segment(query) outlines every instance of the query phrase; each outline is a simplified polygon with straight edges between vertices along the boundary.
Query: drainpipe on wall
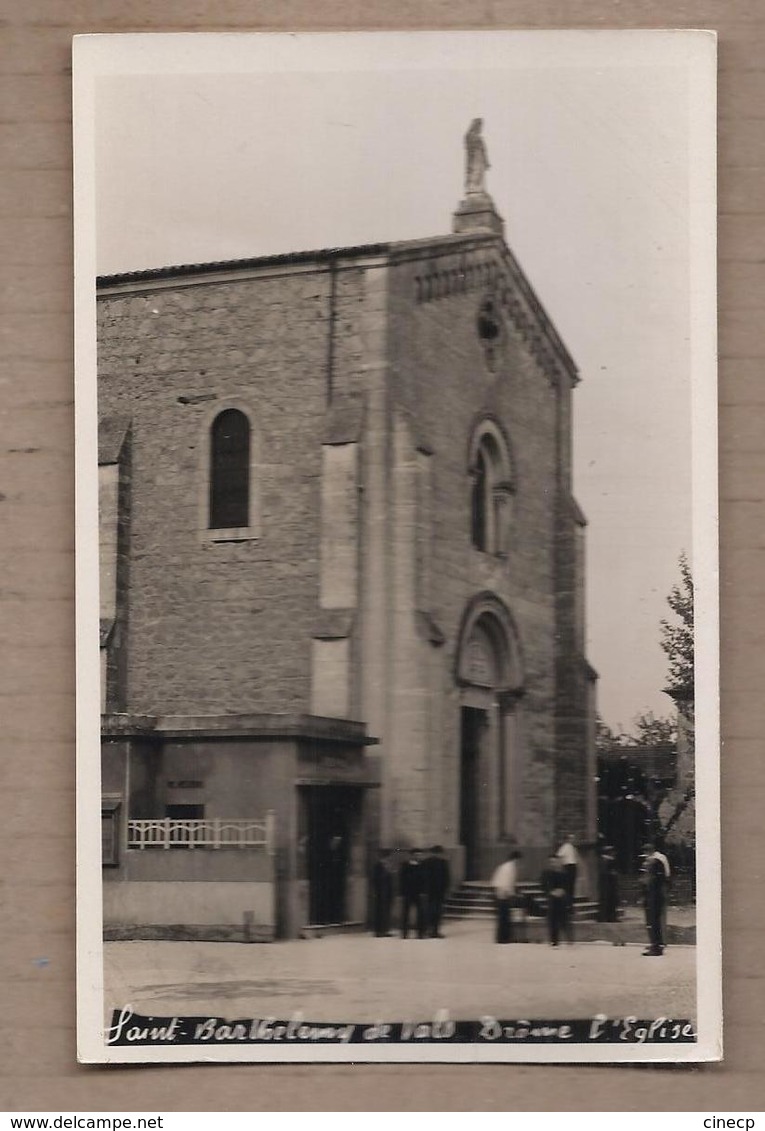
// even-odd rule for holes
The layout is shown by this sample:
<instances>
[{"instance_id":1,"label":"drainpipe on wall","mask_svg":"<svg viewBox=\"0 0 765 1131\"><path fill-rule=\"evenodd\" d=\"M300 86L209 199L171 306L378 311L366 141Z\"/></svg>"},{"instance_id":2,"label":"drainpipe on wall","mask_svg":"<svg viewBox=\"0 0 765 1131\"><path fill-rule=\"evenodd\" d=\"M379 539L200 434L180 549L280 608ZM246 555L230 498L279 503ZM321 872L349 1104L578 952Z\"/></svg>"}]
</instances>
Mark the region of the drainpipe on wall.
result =
<instances>
[{"instance_id":1,"label":"drainpipe on wall","mask_svg":"<svg viewBox=\"0 0 765 1131\"><path fill-rule=\"evenodd\" d=\"M337 314L336 313L337 269L335 261L331 260L329 265L330 279L329 314L327 353L327 404L331 405L333 397L334 383L335 323Z\"/></svg>"},{"instance_id":2,"label":"drainpipe on wall","mask_svg":"<svg viewBox=\"0 0 765 1131\"><path fill-rule=\"evenodd\" d=\"M562 429L563 395L560 372L556 368L554 389L555 403L555 456L556 464L555 473L556 497L554 510L555 520L553 544L555 559L555 630L556 644L555 676L555 749L557 754L560 729L561 661L560 657L561 639L561 588L562 580L561 555L561 528L563 517L563 480L562 457L563 444ZM553 829L555 838L558 843L564 834L561 819L560 777L556 759L554 784L555 794Z\"/></svg>"}]
</instances>

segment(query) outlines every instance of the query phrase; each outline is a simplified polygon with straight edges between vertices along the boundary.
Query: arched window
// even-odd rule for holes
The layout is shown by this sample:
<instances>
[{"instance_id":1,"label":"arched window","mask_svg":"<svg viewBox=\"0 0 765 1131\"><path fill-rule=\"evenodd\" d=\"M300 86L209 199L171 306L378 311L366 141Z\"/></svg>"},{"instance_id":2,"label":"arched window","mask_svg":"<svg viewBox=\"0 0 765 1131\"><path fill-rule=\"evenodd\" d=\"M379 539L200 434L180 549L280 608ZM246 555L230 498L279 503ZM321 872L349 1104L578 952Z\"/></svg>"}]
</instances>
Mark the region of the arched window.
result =
<instances>
[{"instance_id":1,"label":"arched window","mask_svg":"<svg viewBox=\"0 0 765 1131\"><path fill-rule=\"evenodd\" d=\"M508 543L511 502L514 486L508 444L497 424L491 420L484 420L474 432L470 448L471 504L471 540L476 549L486 553L501 555L507 551Z\"/></svg>"},{"instance_id":2,"label":"arched window","mask_svg":"<svg viewBox=\"0 0 765 1131\"><path fill-rule=\"evenodd\" d=\"M250 497L250 424L245 414L237 409L226 409L216 416L211 426L210 451L209 528L215 530L222 529L245 528L249 525Z\"/></svg>"},{"instance_id":3,"label":"arched window","mask_svg":"<svg viewBox=\"0 0 765 1131\"><path fill-rule=\"evenodd\" d=\"M472 509L472 541L474 546L479 549L486 549L487 515L487 501L486 497L488 476L484 452L479 447L473 473L473 481L471 505Z\"/></svg>"}]
</instances>

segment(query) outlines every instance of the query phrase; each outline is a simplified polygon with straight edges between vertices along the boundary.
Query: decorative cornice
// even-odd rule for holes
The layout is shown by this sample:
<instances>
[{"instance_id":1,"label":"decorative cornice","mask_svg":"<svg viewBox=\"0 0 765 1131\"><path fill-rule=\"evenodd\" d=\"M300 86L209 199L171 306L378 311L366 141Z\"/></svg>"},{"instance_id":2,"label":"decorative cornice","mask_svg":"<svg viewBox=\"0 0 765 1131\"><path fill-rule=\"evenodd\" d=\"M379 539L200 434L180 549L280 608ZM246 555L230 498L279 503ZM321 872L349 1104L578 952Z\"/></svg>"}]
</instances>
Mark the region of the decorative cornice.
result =
<instances>
[{"instance_id":1,"label":"decorative cornice","mask_svg":"<svg viewBox=\"0 0 765 1131\"><path fill-rule=\"evenodd\" d=\"M366 724L359 721L301 714L272 714L189 716L159 716L107 714L102 717L102 738L106 741L134 738L160 742L168 738L194 740L209 738L286 738L326 740L356 746L375 745L379 740L366 735Z\"/></svg>"},{"instance_id":2,"label":"decorative cornice","mask_svg":"<svg viewBox=\"0 0 765 1131\"><path fill-rule=\"evenodd\" d=\"M444 249L443 255L431 257L421 262L421 270L414 278L415 302L426 303L455 295L487 290L493 288L500 279L502 268L496 254L498 241L490 241L485 245L469 250Z\"/></svg>"},{"instance_id":3,"label":"decorative cornice","mask_svg":"<svg viewBox=\"0 0 765 1131\"><path fill-rule=\"evenodd\" d=\"M516 328L521 338L552 384L567 382L573 385L580 380L576 366L552 323L512 254L501 239L487 239L481 246L461 251L444 248L443 253L422 262L422 270L414 276L414 297L417 304L425 304L455 295L486 291L496 300L506 318Z\"/></svg>"}]
</instances>

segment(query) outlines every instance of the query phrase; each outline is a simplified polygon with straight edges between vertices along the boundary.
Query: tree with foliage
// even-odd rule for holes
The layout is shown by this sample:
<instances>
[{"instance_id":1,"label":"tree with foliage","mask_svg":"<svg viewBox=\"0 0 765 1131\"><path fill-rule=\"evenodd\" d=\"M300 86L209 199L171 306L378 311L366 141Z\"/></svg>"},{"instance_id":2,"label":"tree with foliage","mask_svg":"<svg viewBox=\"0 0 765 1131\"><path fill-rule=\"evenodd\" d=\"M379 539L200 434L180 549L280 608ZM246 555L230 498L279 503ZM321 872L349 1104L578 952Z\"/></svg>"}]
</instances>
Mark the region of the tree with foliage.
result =
<instances>
[{"instance_id":1,"label":"tree with foliage","mask_svg":"<svg viewBox=\"0 0 765 1131\"><path fill-rule=\"evenodd\" d=\"M667 599L674 616L673 620L662 619L660 623L662 636L661 646L669 661L668 684L667 691L692 698L694 688L694 591L692 575L686 554L680 554L679 564L681 581L673 587Z\"/></svg>"},{"instance_id":2,"label":"tree with foliage","mask_svg":"<svg viewBox=\"0 0 765 1131\"><path fill-rule=\"evenodd\" d=\"M661 646L669 661L666 691L678 707L678 716L672 718L656 717L650 710L633 718L627 731L620 723L612 729L599 715L596 719L596 748L599 755L599 818L602 835L620 846L620 866L630 869L636 865L638 851L644 840L660 837L671 842L674 866L692 867L694 786L693 779L694 607L693 579L687 557L684 552L679 559L680 579L667 596L667 602L673 615L660 621ZM670 786L667 781L650 777L646 769L645 750L658 747L670 747L685 768L675 785Z\"/></svg>"},{"instance_id":3,"label":"tree with foliage","mask_svg":"<svg viewBox=\"0 0 765 1131\"><path fill-rule=\"evenodd\" d=\"M620 740L623 736L615 732L605 721L598 711L595 721L595 741L596 751L600 753L610 751L616 746L622 744Z\"/></svg>"},{"instance_id":4,"label":"tree with foliage","mask_svg":"<svg viewBox=\"0 0 765 1131\"><path fill-rule=\"evenodd\" d=\"M695 844L694 695L694 590L692 574L686 554L682 553L679 560L680 582L673 587L667 599L674 616L672 620L661 620L661 646L669 660L668 681L666 691L676 704L678 713L677 782L662 804L659 816L662 836L671 840L687 867L691 870Z\"/></svg>"},{"instance_id":5,"label":"tree with foliage","mask_svg":"<svg viewBox=\"0 0 765 1131\"><path fill-rule=\"evenodd\" d=\"M601 832L611 843L615 843L621 867L629 871L637 866L637 854L644 840L662 832L659 810L668 793L668 783L650 776L646 754L662 747L674 750L677 737L677 728L674 719L658 717L649 711L633 718L628 733L619 726L615 730L608 726L600 716L596 716L596 745L599 755L599 804Z\"/></svg>"},{"instance_id":6,"label":"tree with foliage","mask_svg":"<svg viewBox=\"0 0 765 1131\"><path fill-rule=\"evenodd\" d=\"M633 743L640 747L674 746L677 740L677 727L675 722L672 718L657 717L650 711L634 718L632 722L633 734Z\"/></svg>"},{"instance_id":7,"label":"tree with foliage","mask_svg":"<svg viewBox=\"0 0 765 1131\"><path fill-rule=\"evenodd\" d=\"M596 714L596 749L601 752L610 751L617 747L649 747L675 744L677 737L677 728L673 719L656 716L649 711L633 718L628 732L621 729L621 724L618 724L619 729L614 730L605 722L600 714Z\"/></svg>"}]
</instances>

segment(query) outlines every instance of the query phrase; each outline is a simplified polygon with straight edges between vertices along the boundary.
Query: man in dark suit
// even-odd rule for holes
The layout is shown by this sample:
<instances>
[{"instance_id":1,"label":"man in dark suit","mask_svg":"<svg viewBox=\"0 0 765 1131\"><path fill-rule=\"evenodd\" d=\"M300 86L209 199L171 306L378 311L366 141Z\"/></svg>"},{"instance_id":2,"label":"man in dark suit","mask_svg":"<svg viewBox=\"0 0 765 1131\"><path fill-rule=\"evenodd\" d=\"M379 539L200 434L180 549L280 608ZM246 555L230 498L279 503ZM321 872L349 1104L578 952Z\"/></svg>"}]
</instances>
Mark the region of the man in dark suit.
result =
<instances>
[{"instance_id":1,"label":"man in dark suit","mask_svg":"<svg viewBox=\"0 0 765 1131\"><path fill-rule=\"evenodd\" d=\"M380 848L372 872L373 912L373 924L375 937L387 937L390 933L394 880L390 864L390 849Z\"/></svg>"},{"instance_id":2,"label":"man in dark suit","mask_svg":"<svg viewBox=\"0 0 765 1131\"><path fill-rule=\"evenodd\" d=\"M669 867L663 854L658 852L654 844L650 843L645 846L646 859L643 868L643 876L646 924L649 937L649 947L642 953L646 956L662 956L664 951L664 923L666 903L666 893Z\"/></svg>"},{"instance_id":3,"label":"man in dark suit","mask_svg":"<svg viewBox=\"0 0 765 1131\"><path fill-rule=\"evenodd\" d=\"M541 877L541 885L547 901L547 920L549 941L553 947L558 947L562 934L569 942L573 942L570 925L570 907L563 862L557 854L552 854Z\"/></svg>"},{"instance_id":4,"label":"man in dark suit","mask_svg":"<svg viewBox=\"0 0 765 1131\"><path fill-rule=\"evenodd\" d=\"M599 896L598 919L602 922L614 922L618 921L619 895L619 874L617 869L615 852L612 846L604 845L601 850L599 858Z\"/></svg>"},{"instance_id":5,"label":"man in dark suit","mask_svg":"<svg viewBox=\"0 0 765 1131\"><path fill-rule=\"evenodd\" d=\"M433 845L424 863L425 873L425 893L426 899L427 931L432 938L443 938L440 929L444 902L450 887L450 868L441 845Z\"/></svg>"},{"instance_id":6,"label":"man in dark suit","mask_svg":"<svg viewBox=\"0 0 765 1131\"><path fill-rule=\"evenodd\" d=\"M425 868L421 849L413 848L408 854L407 859L401 867L399 875L399 884L402 901L402 909L401 932L404 939L408 938L411 913L414 908L418 938L425 938Z\"/></svg>"}]
</instances>

